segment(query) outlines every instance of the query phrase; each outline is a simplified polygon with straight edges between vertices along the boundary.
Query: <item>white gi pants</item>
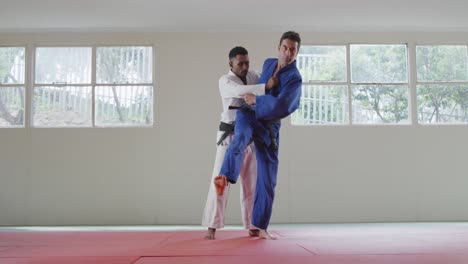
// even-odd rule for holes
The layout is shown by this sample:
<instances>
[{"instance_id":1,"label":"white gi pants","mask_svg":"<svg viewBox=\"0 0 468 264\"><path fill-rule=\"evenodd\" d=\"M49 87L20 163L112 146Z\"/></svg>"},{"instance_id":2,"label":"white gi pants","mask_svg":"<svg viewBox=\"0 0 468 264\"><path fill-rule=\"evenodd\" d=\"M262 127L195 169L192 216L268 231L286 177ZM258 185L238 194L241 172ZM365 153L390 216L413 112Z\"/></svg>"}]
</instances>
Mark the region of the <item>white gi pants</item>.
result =
<instances>
[{"instance_id":1,"label":"white gi pants","mask_svg":"<svg viewBox=\"0 0 468 264\"><path fill-rule=\"evenodd\" d=\"M216 157L212 177L209 183L209 189L206 204L204 210L202 221L202 225L206 227L219 229L224 227L225 215L230 188L232 184L229 183L226 187L222 196L218 196L213 182L215 177L218 176L224 159L225 154L232 140L233 134L230 134L221 144L217 146ZM255 195L257 174L257 163L255 153L254 144L252 143L245 149L240 172L240 181L241 185L240 194L240 199L242 218L244 228L249 229L255 229L255 227L251 225L251 218ZM219 131L217 135L218 140L224 132Z\"/></svg>"}]
</instances>

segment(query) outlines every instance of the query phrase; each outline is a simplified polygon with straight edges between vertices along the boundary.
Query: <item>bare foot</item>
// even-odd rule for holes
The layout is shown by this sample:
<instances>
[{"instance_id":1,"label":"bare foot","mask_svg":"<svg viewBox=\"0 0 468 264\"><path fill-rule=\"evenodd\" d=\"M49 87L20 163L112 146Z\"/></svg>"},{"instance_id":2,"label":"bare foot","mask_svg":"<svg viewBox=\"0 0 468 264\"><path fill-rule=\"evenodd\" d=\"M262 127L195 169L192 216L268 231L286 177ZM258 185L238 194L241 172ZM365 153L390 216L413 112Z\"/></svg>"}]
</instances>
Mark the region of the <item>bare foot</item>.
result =
<instances>
[{"instance_id":1,"label":"bare foot","mask_svg":"<svg viewBox=\"0 0 468 264\"><path fill-rule=\"evenodd\" d=\"M258 229L250 229L249 232L249 236L255 237L259 237L259 234L260 230Z\"/></svg>"},{"instance_id":2,"label":"bare foot","mask_svg":"<svg viewBox=\"0 0 468 264\"><path fill-rule=\"evenodd\" d=\"M214 182L217 194L220 196L223 195L225 187L226 187L228 183L227 180L226 176L222 175L221 175L214 177Z\"/></svg>"},{"instance_id":3,"label":"bare foot","mask_svg":"<svg viewBox=\"0 0 468 264\"><path fill-rule=\"evenodd\" d=\"M205 238L208 239L212 240L215 239L215 235L216 229L214 228L208 228L207 234L206 234Z\"/></svg>"},{"instance_id":4,"label":"bare foot","mask_svg":"<svg viewBox=\"0 0 468 264\"><path fill-rule=\"evenodd\" d=\"M277 237L270 235L267 230L260 229L259 233L259 237L265 239L272 240L276 240L277 238Z\"/></svg>"}]
</instances>

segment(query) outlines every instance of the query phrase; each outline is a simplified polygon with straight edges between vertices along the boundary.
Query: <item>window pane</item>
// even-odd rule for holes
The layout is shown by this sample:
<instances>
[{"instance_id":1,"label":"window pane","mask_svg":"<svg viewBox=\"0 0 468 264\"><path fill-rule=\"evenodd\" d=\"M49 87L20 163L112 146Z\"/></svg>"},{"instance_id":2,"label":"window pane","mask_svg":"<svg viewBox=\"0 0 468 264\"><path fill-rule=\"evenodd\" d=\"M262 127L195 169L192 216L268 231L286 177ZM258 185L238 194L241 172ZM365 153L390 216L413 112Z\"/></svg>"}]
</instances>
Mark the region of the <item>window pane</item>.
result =
<instances>
[{"instance_id":1,"label":"window pane","mask_svg":"<svg viewBox=\"0 0 468 264\"><path fill-rule=\"evenodd\" d=\"M24 87L0 87L0 127L7 127L24 126L24 119L25 91Z\"/></svg>"},{"instance_id":2,"label":"window pane","mask_svg":"<svg viewBox=\"0 0 468 264\"><path fill-rule=\"evenodd\" d=\"M292 117L292 124L296 125L315 124L347 124L349 119L347 88L347 86L328 86L306 85L302 85L302 92L301 101L299 109L295 111Z\"/></svg>"},{"instance_id":3,"label":"window pane","mask_svg":"<svg viewBox=\"0 0 468 264\"><path fill-rule=\"evenodd\" d=\"M417 46L416 49L417 77L418 81L468 81L468 65L467 46L457 45L438 45L436 46Z\"/></svg>"},{"instance_id":4,"label":"window pane","mask_svg":"<svg viewBox=\"0 0 468 264\"><path fill-rule=\"evenodd\" d=\"M403 83L407 82L407 49L406 45L351 45L351 81L355 83Z\"/></svg>"},{"instance_id":5,"label":"window pane","mask_svg":"<svg viewBox=\"0 0 468 264\"><path fill-rule=\"evenodd\" d=\"M117 126L140 125L152 125L153 121L153 86L119 86L107 87L96 87L96 103L95 107L96 117L96 125L103 126Z\"/></svg>"},{"instance_id":6,"label":"window pane","mask_svg":"<svg viewBox=\"0 0 468 264\"><path fill-rule=\"evenodd\" d=\"M0 47L0 83L7 84L24 84L25 76L25 49L22 47Z\"/></svg>"},{"instance_id":7,"label":"window pane","mask_svg":"<svg viewBox=\"0 0 468 264\"><path fill-rule=\"evenodd\" d=\"M417 85L418 122L422 123L468 123L468 85Z\"/></svg>"},{"instance_id":8,"label":"window pane","mask_svg":"<svg viewBox=\"0 0 468 264\"><path fill-rule=\"evenodd\" d=\"M91 61L92 49L88 47L54 47L52 48L36 48L36 66L35 83L40 84L62 83L67 84L91 84Z\"/></svg>"},{"instance_id":9,"label":"window pane","mask_svg":"<svg viewBox=\"0 0 468 264\"><path fill-rule=\"evenodd\" d=\"M403 123L409 123L409 112L408 99L409 97L408 86L404 85L387 85L383 86L373 85L352 86L352 100L353 122L357 124L371 124L394 123L398 124Z\"/></svg>"},{"instance_id":10,"label":"window pane","mask_svg":"<svg viewBox=\"0 0 468 264\"><path fill-rule=\"evenodd\" d=\"M115 83L119 84L134 83L143 83L152 84L152 47L97 47L97 83Z\"/></svg>"},{"instance_id":11,"label":"window pane","mask_svg":"<svg viewBox=\"0 0 468 264\"><path fill-rule=\"evenodd\" d=\"M70 127L83 126L91 126L91 87L58 87L51 86L47 87L34 87L33 110L33 122L34 126L61 127L72 126Z\"/></svg>"},{"instance_id":12,"label":"window pane","mask_svg":"<svg viewBox=\"0 0 468 264\"><path fill-rule=\"evenodd\" d=\"M299 54L297 58L297 65L301 73L304 82L315 81L328 81L333 82L337 81L346 82L346 46L302 46Z\"/></svg>"}]
</instances>

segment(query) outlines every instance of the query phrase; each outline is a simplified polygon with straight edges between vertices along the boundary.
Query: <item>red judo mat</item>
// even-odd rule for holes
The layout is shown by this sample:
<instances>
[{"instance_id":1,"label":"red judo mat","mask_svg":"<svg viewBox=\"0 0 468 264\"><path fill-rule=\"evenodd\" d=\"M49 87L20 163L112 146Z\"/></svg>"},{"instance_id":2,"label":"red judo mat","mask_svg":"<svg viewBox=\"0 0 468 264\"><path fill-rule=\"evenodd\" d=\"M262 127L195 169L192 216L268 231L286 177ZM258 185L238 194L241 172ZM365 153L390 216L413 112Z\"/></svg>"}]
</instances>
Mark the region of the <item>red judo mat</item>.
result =
<instances>
[{"instance_id":1,"label":"red judo mat","mask_svg":"<svg viewBox=\"0 0 468 264\"><path fill-rule=\"evenodd\" d=\"M303 228L272 229L271 233L280 239L272 241L249 237L246 231L218 230L216 240L204 240L205 231L140 232L114 231L94 232L84 231L77 232L29 231L0 231L0 264L22 263L49 264L63 263L102 264L106 263L125 264L182 263L192 264L197 263L215 264L232 263L268 263L273 264L280 263L355 264L353 263L376 264L390 263L425 264L468 264L468 224L458 223L449 223L445 224L404 224L394 225L376 224L344 225L313 225Z\"/></svg>"}]
</instances>

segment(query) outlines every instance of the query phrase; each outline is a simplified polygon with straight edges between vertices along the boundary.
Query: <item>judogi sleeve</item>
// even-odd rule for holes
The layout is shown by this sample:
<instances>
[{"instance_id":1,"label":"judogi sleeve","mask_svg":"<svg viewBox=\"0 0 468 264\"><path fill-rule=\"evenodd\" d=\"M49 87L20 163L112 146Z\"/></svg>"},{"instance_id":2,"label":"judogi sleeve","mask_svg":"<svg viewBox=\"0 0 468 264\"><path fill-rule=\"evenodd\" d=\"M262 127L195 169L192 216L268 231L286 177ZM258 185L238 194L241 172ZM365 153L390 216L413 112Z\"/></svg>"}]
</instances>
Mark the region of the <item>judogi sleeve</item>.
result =
<instances>
[{"instance_id":1,"label":"judogi sleeve","mask_svg":"<svg viewBox=\"0 0 468 264\"><path fill-rule=\"evenodd\" d=\"M256 96L265 94L265 85L263 82L262 84L248 85L240 84L233 79L238 77L227 75L223 75L219 80L219 88L221 97L226 98L242 98L242 96L248 93L256 94Z\"/></svg>"},{"instance_id":2,"label":"judogi sleeve","mask_svg":"<svg viewBox=\"0 0 468 264\"><path fill-rule=\"evenodd\" d=\"M283 86L280 92L277 97L272 95L268 94L261 96L256 96L256 101L255 110L257 119L270 120L280 119L286 117L295 111L299 107L301 94L302 79L299 73L295 71L289 75L285 78Z\"/></svg>"}]
</instances>

